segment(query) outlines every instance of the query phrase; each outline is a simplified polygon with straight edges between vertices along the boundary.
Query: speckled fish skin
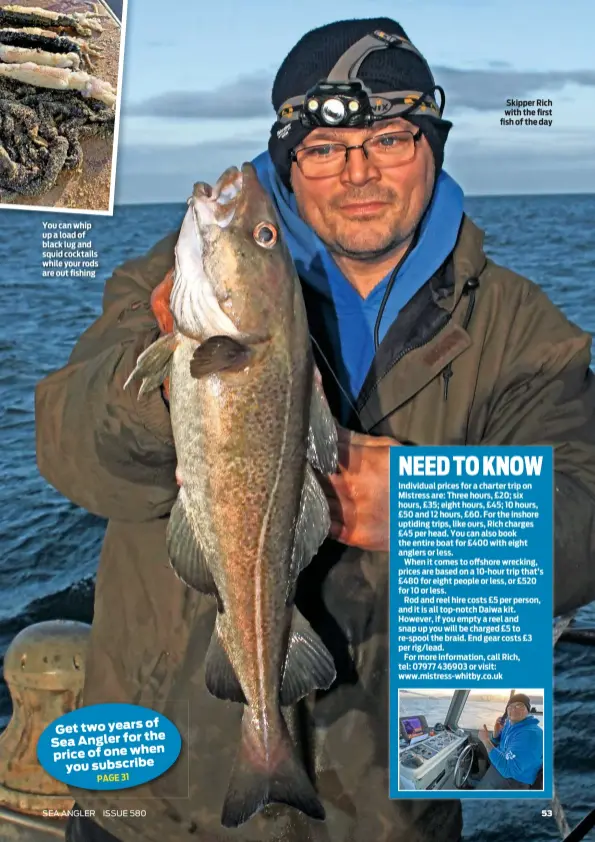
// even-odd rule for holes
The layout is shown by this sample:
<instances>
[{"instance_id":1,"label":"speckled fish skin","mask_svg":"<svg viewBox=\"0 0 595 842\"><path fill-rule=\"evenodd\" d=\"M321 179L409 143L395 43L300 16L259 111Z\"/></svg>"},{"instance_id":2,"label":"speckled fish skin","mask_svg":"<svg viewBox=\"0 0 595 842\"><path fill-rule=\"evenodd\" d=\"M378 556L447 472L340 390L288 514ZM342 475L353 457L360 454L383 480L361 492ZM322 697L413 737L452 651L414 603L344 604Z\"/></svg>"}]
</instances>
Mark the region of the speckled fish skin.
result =
<instances>
[{"instance_id":1,"label":"speckled fish skin","mask_svg":"<svg viewBox=\"0 0 595 842\"><path fill-rule=\"evenodd\" d=\"M299 280L280 232L275 211L252 166L245 164L241 173L233 167L224 173L212 192L208 185L196 184L176 247L176 264L171 302L175 334L158 341L169 347L170 413L182 486L168 526L168 549L173 568L186 584L217 597L219 611L206 663L206 683L213 695L245 703L240 746L222 816L222 824L235 827L272 801L293 805L314 818L324 819L324 810L290 740L280 705L292 704L316 688L326 689L336 677L330 653L292 604L298 571L308 564L331 525L327 505L307 458L321 446L312 447L312 407L318 399L307 320ZM335 467L336 432L327 406L325 446L331 457L315 465L328 471ZM265 226L264 243L259 245L257 233Z\"/></svg>"},{"instance_id":2,"label":"speckled fish skin","mask_svg":"<svg viewBox=\"0 0 595 842\"><path fill-rule=\"evenodd\" d=\"M305 474L312 367L307 321L293 265L281 242L270 252L253 243L252 231L263 219L278 224L263 189L249 182L256 177L248 174L231 225L223 230L215 226L205 232L204 261L207 274L219 283L218 296L230 295L229 316L244 333L268 337L256 346L250 364L240 371L216 373L197 380L190 376L190 362L199 342L179 333L170 376L170 409L185 508L200 539L224 609L218 618L218 631L263 738L278 718L278 698L291 610L285 607L294 528ZM171 305L176 319L175 284ZM179 319L190 333L194 326Z\"/></svg>"}]
</instances>

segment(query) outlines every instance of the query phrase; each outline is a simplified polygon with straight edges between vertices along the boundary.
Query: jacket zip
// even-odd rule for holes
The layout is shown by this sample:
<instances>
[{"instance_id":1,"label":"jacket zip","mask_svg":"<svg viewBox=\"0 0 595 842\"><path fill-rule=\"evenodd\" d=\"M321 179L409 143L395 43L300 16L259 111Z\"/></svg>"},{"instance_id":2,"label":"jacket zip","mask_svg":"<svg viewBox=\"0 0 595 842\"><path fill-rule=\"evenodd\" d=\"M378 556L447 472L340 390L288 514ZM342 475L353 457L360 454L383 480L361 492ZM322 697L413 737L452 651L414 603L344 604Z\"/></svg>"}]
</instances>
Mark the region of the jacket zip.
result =
<instances>
[{"instance_id":1,"label":"jacket zip","mask_svg":"<svg viewBox=\"0 0 595 842\"><path fill-rule=\"evenodd\" d=\"M475 303L475 292L479 284L478 279L473 277L466 282L462 293L469 296L469 301L467 311L462 326L463 330L467 330L473 311ZM442 375L444 383L444 401L448 400L448 389L450 380L453 375L452 364L450 361L443 371Z\"/></svg>"},{"instance_id":2,"label":"jacket zip","mask_svg":"<svg viewBox=\"0 0 595 842\"><path fill-rule=\"evenodd\" d=\"M375 391L381 381L403 357L412 351L423 347L431 341L444 329L451 319L451 314L446 314L447 317L444 322L427 337L422 341L406 346L397 356L393 361L390 366L368 391L365 397L365 401L369 400L370 395Z\"/></svg>"},{"instance_id":3,"label":"jacket zip","mask_svg":"<svg viewBox=\"0 0 595 842\"><path fill-rule=\"evenodd\" d=\"M390 366L374 384L366 394L365 401L367 401L372 393L376 390L380 382L390 371L397 364L410 352L423 347L433 340L451 321L452 315L448 313L444 322L428 336L422 341L417 342L407 346L399 353ZM465 284L463 290L463 294L469 296L469 302L463 325L463 329L467 329L474 308L475 300L475 291L479 285L478 278L470 278ZM447 400L448 394L448 387L449 381L452 376L452 365L450 362L445 368L442 375L444 380L444 400Z\"/></svg>"}]
</instances>

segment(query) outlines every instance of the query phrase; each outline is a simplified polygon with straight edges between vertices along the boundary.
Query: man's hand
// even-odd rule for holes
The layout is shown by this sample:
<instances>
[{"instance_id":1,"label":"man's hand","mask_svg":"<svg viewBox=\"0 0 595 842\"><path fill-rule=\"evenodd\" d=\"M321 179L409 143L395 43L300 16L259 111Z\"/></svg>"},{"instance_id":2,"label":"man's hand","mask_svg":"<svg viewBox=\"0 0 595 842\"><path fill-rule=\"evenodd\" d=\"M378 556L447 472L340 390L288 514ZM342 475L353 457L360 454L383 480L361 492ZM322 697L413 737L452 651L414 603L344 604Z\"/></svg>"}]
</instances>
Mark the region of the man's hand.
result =
<instances>
[{"instance_id":1,"label":"man's hand","mask_svg":"<svg viewBox=\"0 0 595 842\"><path fill-rule=\"evenodd\" d=\"M488 752L494 748L495 748L494 744L491 742L490 735L485 724L478 732L478 738L484 745L488 751Z\"/></svg>"},{"instance_id":2,"label":"man's hand","mask_svg":"<svg viewBox=\"0 0 595 842\"><path fill-rule=\"evenodd\" d=\"M499 717L496 721L493 731L493 733L494 737L498 737L500 734L503 728L503 722L501 717Z\"/></svg>"},{"instance_id":3,"label":"man's hand","mask_svg":"<svg viewBox=\"0 0 595 842\"><path fill-rule=\"evenodd\" d=\"M485 724L479 729L478 734L478 736L481 741L485 743L485 742L490 740L490 735L486 725Z\"/></svg>"},{"instance_id":4,"label":"man's hand","mask_svg":"<svg viewBox=\"0 0 595 842\"><path fill-rule=\"evenodd\" d=\"M331 536L343 544L373 551L389 551L389 447L401 444L397 440L387 437L375 437L349 431L337 425L338 437L339 473L322 478L322 482L329 504L331 519Z\"/></svg>"},{"instance_id":5,"label":"man's hand","mask_svg":"<svg viewBox=\"0 0 595 842\"><path fill-rule=\"evenodd\" d=\"M173 317L170 310L170 298L173 285L173 281L174 273L172 268L166 275L164 279L153 291L151 297L151 306L159 327L161 334L164 335L173 332ZM163 385L163 393L166 399L169 400L169 378L165 378Z\"/></svg>"}]
</instances>

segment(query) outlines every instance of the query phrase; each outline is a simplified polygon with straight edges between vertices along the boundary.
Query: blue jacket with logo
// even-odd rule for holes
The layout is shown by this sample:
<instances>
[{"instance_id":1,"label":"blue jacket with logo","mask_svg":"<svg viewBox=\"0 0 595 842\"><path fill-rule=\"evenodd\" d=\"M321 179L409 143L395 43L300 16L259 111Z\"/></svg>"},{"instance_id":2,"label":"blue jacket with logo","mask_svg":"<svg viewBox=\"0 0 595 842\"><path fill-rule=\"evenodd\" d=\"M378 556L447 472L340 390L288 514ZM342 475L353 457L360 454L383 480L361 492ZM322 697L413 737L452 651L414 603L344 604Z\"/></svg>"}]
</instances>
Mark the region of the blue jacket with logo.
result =
<instances>
[{"instance_id":1,"label":"blue jacket with logo","mask_svg":"<svg viewBox=\"0 0 595 842\"><path fill-rule=\"evenodd\" d=\"M533 716L529 716L514 725L508 718L498 738L493 736L492 741L496 746L488 755L491 763L504 778L511 778L524 784L533 784L543 763L543 733L537 718Z\"/></svg>"}]
</instances>

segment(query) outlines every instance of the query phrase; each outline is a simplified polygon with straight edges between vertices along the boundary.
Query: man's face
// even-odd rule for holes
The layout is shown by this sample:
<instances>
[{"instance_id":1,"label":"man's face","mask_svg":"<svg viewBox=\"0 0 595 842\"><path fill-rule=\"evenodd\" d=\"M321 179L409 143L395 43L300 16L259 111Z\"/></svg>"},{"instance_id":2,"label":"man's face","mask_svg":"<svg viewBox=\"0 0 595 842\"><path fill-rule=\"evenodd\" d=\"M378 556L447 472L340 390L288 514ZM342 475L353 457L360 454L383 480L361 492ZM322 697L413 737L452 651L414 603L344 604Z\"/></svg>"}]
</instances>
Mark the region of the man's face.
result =
<instances>
[{"instance_id":1,"label":"man's face","mask_svg":"<svg viewBox=\"0 0 595 842\"><path fill-rule=\"evenodd\" d=\"M362 149L350 150L345 168L341 174L323 178L306 178L296 163L292 164L291 179L300 214L333 253L359 260L371 260L384 256L400 246L412 236L430 200L434 182L434 159L430 148L423 134L416 144L414 157L405 164L379 168L367 159ZM383 121L370 128L333 129L322 127L314 129L297 148L334 143L343 143L348 146L359 145L369 138L384 134L406 130L416 134L417 128L403 119Z\"/></svg>"},{"instance_id":2,"label":"man's face","mask_svg":"<svg viewBox=\"0 0 595 842\"><path fill-rule=\"evenodd\" d=\"M516 702L511 704L507 706L508 717L512 723L516 723L521 721L528 716L528 712L526 706L521 702Z\"/></svg>"}]
</instances>

